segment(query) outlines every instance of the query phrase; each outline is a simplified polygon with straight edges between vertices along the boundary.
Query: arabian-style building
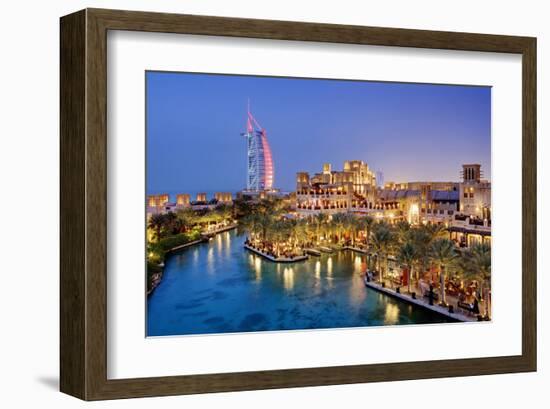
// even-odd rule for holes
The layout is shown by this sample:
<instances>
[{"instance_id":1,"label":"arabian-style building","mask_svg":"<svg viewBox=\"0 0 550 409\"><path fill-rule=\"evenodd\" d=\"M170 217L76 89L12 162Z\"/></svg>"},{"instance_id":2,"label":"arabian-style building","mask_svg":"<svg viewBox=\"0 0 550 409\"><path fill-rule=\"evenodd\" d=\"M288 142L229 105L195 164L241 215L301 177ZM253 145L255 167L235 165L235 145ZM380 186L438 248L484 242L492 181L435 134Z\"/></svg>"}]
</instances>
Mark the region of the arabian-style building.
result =
<instances>
[{"instance_id":1,"label":"arabian-style building","mask_svg":"<svg viewBox=\"0 0 550 409\"><path fill-rule=\"evenodd\" d=\"M188 194L181 193L176 195L176 206L179 207L186 207L190 205L190 195Z\"/></svg>"},{"instance_id":2,"label":"arabian-style building","mask_svg":"<svg viewBox=\"0 0 550 409\"><path fill-rule=\"evenodd\" d=\"M480 164L464 164L462 172L462 182L460 183L459 198L460 198L459 213L455 218L449 227L451 238L456 241L462 246L469 246L475 243L485 242L490 243L491 239L491 182L482 179L482 173Z\"/></svg>"},{"instance_id":3,"label":"arabian-style building","mask_svg":"<svg viewBox=\"0 0 550 409\"><path fill-rule=\"evenodd\" d=\"M207 201L207 195L208 194L200 192L202 193L197 193L196 198L196 202L201 203L206 203Z\"/></svg>"},{"instance_id":4,"label":"arabian-style building","mask_svg":"<svg viewBox=\"0 0 550 409\"><path fill-rule=\"evenodd\" d=\"M299 215L322 213L332 214L342 212L349 212L357 214L367 214L392 223L402 220L414 224L444 224L447 228L451 238L461 246L468 246L476 242L490 242L491 234L491 183L482 179L481 165L477 164L463 164L462 182L423 181L398 183L387 182L382 189L376 187L376 176L363 161L347 161L342 171L332 171L330 164L325 164L322 172L311 176L306 172L297 172L296 199L296 210Z\"/></svg>"},{"instance_id":5,"label":"arabian-style building","mask_svg":"<svg viewBox=\"0 0 550 409\"><path fill-rule=\"evenodd\" d=\"M169 195L167 194L158 194L154 195L148 195L147 198L147 207L157 209L159 209L166 205L169 201Z\"/></svg>"},{"instance_id":6,"label":"arabian-style building","mask_svg":"<svg viewBox=\"0 0 550 409\"><path fill-rule=\"evenodd\" d=\"M228 192L216 192L214 195L214 199L219 203L230 204L233 202L233 198L232 193Z\"/></svg>"},{"instance_id":7,"label":"arabian-style building","mask_svg":"<svg viewBox=\"0 0 550 409\"><path fill-rule=\"evenodd\" d=\"M152 195L147 195L146 208L147 219L154 214L172 212L176 212L183 209L188 208L196 210L212 209L221 204L226 204L231 205L233 202L233 194L230 192L216 192L210 200L206 193L201 192L196 194L196 200L192 201L191 199L191 195L187 193L179 193L175 195L175 202L170 202L170 195L166 194Z\"/></svg>"},{"instance_id":8,"label":"arabian-style building","mask_svg":"<svg viewBox=\"0 0 550 409\"><path fill-rule=\"evenodd\" d=\"M463 181L460 185L460 196L461 202L460 207L460 211L467 215L483 219L490 219L491 199L491 186L490 182L481 179L482 175L480 164L469 164L463 165L463 169L462 173Z\"/></svg>"},{"instance_id":9,"label":"arabian-style building","mask_svg":"<svg viewBox=\"0 0 550 409\"><path fill-rule=\"evenodd\" d=\"M336 213L344 211L351 211L353 207L362 203L374 205L377 191L375 173L361 160L345 161L343 171L333 171L330 163L324 164L322 172L310 176L308 172L298 172L296 179L296 209L303 214L323 212L330 213Z\"/></svg>"}]
</instances>

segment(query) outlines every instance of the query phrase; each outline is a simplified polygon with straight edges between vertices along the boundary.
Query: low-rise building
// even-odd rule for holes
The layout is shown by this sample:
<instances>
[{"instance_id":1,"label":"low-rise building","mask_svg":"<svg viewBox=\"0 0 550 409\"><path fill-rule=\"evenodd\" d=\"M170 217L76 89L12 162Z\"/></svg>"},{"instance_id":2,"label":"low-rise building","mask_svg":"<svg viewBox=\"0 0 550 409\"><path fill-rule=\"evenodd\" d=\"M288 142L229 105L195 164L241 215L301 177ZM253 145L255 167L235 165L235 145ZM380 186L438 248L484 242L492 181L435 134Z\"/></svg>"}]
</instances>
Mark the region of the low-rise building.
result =
<instances>
[{"instance_id":1,"label":"low-rise building","mask_svg":"<svg viewBox=\"0 0 550 409\"><path fill-rule=\"evenodd\" d=\"M233 200L232 193L228 192L216 192L214 196L215 200L217 200L218 203L223 203L228 204L232 203Z\"/></svg>"},{"instance_id":2,"label":"low-rise building","mask_svg":"<svg viewBox=\"0 0 550 409\"><path fill-rule=\"evenodd\" d=\"M176 205L179 207L186 207L190 206L190 194L181 193L176 195Z\"/></svg>"},{"instance_id":3,"label":"low-rise building","mask_svg":"<svg viewBox=\"0 0 550 409\"><path fill-rule=\"evenodd\" d=\"M147 206L151 208L160 208L169 202L169 195L167 194L156 194L154 195L148 195L147 198Z\"/></svg>"}]
</instances>

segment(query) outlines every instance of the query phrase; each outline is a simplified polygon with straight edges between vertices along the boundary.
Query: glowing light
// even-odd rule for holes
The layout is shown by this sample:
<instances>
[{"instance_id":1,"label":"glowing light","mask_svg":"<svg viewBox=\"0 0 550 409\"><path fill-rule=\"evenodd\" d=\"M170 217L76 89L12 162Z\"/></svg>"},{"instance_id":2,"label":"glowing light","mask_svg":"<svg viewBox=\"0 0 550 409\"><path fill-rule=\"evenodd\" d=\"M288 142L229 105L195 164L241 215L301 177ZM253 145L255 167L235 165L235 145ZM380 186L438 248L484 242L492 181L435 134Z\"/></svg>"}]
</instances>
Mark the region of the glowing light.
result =
<instances>
[{"instance_id":1,"label":"glowing light","mask_svg":"<svg viewBox=\"0 0 550 409\"><path fill-rule=\"evenodd\" d=\"M396 324L398 320L399 314L399 309L397 305L392 304L388 303L386 306L385 316L384 323L385 325L389 325Z\"/></svg>"},{"instance_id":2,"label":"glowing light","mask_svg":"<svg viewBox=\"0 0 550 409\"><path fill-rule=\"evenodd\" d=\"M285 267L283 273L283 280L284 288L287 290L292 290L294 286L294 272L293 268L289 267Z\"/></svg>"},{"instance_id":3,"label":"glowing light","mask_svg":"<svg viewBox=\"0 0 550 409\"><path fill-rule=\"evenodd\" d=\"M215 248L211 247L208 249L207 256L207 261L206 265L208 273L213 273L214 271L215 258L214 255L214 249Z\"/></svg>"},{"instance_id":4,"label":"glowing light","mask_svg":"<svg viewBox=\"0 0 550 409\"><path fill-rule=\"evenodd\" d=\"M222 239L221 235L217 235L216 242L217 240L217 249L220 254L222 250L222 244L223 246Z\"/></svg>"},{"instance_id":5,"label":"glowing light","mask_svg":"<svg viewBox=\"0 0 550 409\"><path fill-rule=\"evenodd\" d=\"M414 203L410 206L408 216L408 222L412 224L414 224L418 223L419 213L419 208L418 204Z\"/></svg>"},{"instance_id":6,"label":"glowing light","mask_svg":"<svg viewBox=\"0 0 550 409\"><path fill-rule=\"evenodd\" d=\"M258 282L261 278L261 261L260 257L256 257L254 261L254 269L256 277L256 279Z\"/></svg>"},{"instance_id":7,"label":"glowing light","mask_svg":"<svg viewBox=\"0 0 550 409\"><path fill-rule=\"evenodd\" d=\"M354 259L354 271L357 273L361 273L362 269L362 260L360 256L356 256Z\"/></svg>"},{"instance_id":8,"label":"glowing light","mask_svg":"<svg viewBox=\"0 0 550 409\"><path fill-rule=\"evenodd\" d=\"M320 278L321 270L321 262L318 260L317 259L315 266L315 276L316 278Z\"/></svg>"}]
</instances>

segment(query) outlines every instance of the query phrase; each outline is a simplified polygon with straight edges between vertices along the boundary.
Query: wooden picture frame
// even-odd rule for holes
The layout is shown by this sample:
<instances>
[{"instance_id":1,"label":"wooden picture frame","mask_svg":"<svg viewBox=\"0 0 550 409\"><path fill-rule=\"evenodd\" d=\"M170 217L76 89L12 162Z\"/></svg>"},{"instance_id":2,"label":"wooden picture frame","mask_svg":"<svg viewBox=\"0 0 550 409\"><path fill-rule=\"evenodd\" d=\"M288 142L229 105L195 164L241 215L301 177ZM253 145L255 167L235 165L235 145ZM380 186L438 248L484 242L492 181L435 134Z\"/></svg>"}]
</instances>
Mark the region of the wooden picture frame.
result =
<instances>
[{"instance_id":1,"label":"wooden picture frame","mask_svg":"<svg viewBox=\"0 0 550 409\"><path fill-rule=\"evenodd\" d=\"M60 51L61 108L60 129L61 226L60 343L60 388L62 392L87 400L139 397L371 382L536 371L536 44L536 38L525 37L307 23L96 9L86 9L61 18ZM522 354L512 356L313 368L113 380L107 379L106 286L107 191L106 169L107 147L107 30L122 30L223 36L453 50L511 53L522 55L522 160L522 223Z\"/></svg>"}]
</instances>

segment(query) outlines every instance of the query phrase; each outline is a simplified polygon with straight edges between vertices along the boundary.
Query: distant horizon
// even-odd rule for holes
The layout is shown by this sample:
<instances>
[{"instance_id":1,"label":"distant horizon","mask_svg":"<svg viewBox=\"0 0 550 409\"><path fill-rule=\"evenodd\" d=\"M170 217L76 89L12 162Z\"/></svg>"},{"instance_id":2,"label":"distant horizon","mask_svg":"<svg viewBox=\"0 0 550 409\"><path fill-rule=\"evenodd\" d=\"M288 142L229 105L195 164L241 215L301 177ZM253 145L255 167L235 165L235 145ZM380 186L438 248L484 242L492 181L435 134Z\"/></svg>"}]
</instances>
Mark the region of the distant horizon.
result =
<instances>
[{"instance_id":1,"label":"distant horizon","mask_svg":"<svg viewBox=\"0 0 550 409\"><path fill-rule=\"evenodd\" d=\"M342 170L345 160L363 160L374 172L383 172L384 182L408 183L425 181L459 183L462 163L480 163L486 180L491 180L491 87L311 79L161 72L148 71L146 75L147 89L147 194L237 192L246 188L246 142L241 133L245 131L247 99L251 100L251 111L266 130L273 155L275 171L275 188L285 191L295 191L295 172L319 173L324 163L331 163L334 171Z\"/></svg>"},{"instance_id":2,"label":"distant horizon","mask_svg":"<svg viewBox=\"0 0 550 409\"><path fill-rule=\"evenodd\" d=\"M191 201L199 193L206 193L208 199L213 198L214 194L220 192L224 192L237 193L246 190L246 186L242 187L243 188L233 189L224 188L205 190L188 190L176 188L165 189L147 190L146 194L148 195L169 194L174 200L176 194L191 194ZM407 183L420 183L424 182L437 183L460 183L462 180L437 180L415 180L403 181L385 180L384 184L390 183L390 182L398 184ZM275 189L283 193L290 193L296 191L295 186L290 189L281 189L275 186ZM485 180L491 183L491 180L482 176L481 181ZM311 175L318 172L310 172Z\"/></svg>"}]
</instances>

